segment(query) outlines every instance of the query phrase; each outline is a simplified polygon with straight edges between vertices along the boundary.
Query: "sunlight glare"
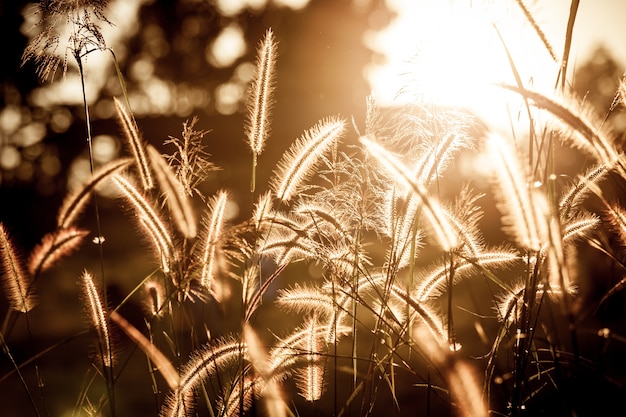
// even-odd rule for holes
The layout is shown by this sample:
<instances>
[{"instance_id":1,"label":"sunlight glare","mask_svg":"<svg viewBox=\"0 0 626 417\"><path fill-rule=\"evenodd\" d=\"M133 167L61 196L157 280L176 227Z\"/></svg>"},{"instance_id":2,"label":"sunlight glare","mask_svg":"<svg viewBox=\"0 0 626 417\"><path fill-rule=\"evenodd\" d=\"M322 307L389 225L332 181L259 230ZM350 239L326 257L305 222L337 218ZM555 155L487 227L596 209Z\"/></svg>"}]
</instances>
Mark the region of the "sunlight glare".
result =
<instances>
[{"instance_id":1,"label":"sunlight glare","mask_svg":"<svg viewBox=\"0 0 626 417\"><path fill-rule=\"evenodd\" d=\"M367 33L364 40L367 45L385 57L383 65L372 65L365 70L375 98L383 105L423 102L432 104L464 108L490 120L497 114L497 119L502 121L502 90L493 87L497 83L516 84L506 51L508 49L525 86L532 88L554 86L558 67L519 9L508 2L481 1L399 0L388 0L389 6L397 10L398 14L388 27L381 31ZM498 37L498 31L502 36L504 42Z\"/></svg>"}]
</instances>

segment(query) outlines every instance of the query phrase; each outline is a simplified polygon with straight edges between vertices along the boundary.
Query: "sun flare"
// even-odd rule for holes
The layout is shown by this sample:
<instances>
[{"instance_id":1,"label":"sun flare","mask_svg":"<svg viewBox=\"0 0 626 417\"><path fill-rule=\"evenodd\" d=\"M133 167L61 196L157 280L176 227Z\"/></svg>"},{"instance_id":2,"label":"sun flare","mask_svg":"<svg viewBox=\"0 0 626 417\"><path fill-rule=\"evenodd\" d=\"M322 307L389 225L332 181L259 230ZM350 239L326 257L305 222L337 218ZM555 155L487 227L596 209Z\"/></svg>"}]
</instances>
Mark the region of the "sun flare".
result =
<instances>
[{"instance_id":1,"label":"sun flare","mask_svg":"<svg viewBox=\"0 0 626 417\"><path fill-rule=\"evenodd\" d=\"M516 84L514 72L519 74L521 82L534 89L554 88L559 67L552 45L543 41L519 8L509 2L473 1L395 0L391 6L398 11L397 16L385 30L367 35L365 41L371 48L383 55L385 59L384 64L371 66L366 70L375 98L382 104L390 105L416 101L465 108L488 120L502 120L503 102L503 92L495 86L499 83Z\"/></svg>"}]
</instances>

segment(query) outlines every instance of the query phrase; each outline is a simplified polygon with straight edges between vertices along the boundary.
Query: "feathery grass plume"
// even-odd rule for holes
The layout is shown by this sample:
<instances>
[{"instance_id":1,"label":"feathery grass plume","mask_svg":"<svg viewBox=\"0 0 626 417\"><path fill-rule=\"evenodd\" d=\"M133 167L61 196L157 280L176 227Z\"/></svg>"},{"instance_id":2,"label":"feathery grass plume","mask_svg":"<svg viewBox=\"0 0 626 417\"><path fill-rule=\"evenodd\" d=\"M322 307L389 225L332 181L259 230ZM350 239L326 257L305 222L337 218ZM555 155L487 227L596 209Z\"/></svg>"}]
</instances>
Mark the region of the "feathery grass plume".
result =
<instances>
[{"instance_id":1,"label":"feathery grass plume","mask_svg":"<svg viewBox=\"0 0 626 417\"><path fill-rule=\"evenodd\" d=\"M248 110L246 124L246 134L248 142L253 154L251 186L251 191L254 192L256 185L256 169L258 156L262 151L270 132L270 122L273 103L273 94L275 86L275 68L277 52L277 43L274 37L272 30L268 29L263 40L259 44L257 52L256 73L250 88L249 97L247 104Z\"/></svg>"},{"instance_id":2,"label":"feathery grass plume","mask_svg":"<svg viewBox=\"0 0 626 417\"><path fill-rule=\"evenodd\" d=\"M110 162L97 169L92 175L90 180L80 188L69 193L64 200L57 215L57 226L60 228L67 228L76 222L78 217L82 212L87 204L88 198L91 194L101 182L117 172L125 168L133 162L130 158L122 158Z\"/></svg>"},{"instance_id":3,"label":"feathery grass plume","mask_svg":"<svg viewBox=\"0 0 626 417\"><path fill-rule=\"evenodd\" d=\"M310 322L315 318L316 314L313 312L313 316L308 318L303 325L297 328L287 336L278 339L274 344L269 354L270 360L270 367L275 375L285 375L292 372L291 371L302 364L307 364L313 359L317 360L323 353L326 349L322 342L324 336L329 330L328 325L321 325L317 320L313 326ZM342 334L351 332L351 328L338 327L337 331ZM316 358L308 358L309 353L308 344L310 348L315 345L319 347L310 351Z\"/></svg>"},{"instance_id":4,"label":"feathery grass plume","mask_svg":"<svg viewBox=\"0 0 626 417\"><path fill-rule=\"evenodd\" d=\"M206 228L200 261L202 268L200 276L200 282L203 287L212 293L219 262L219 253L222 243L222 231L224 227L225 220L224 218L229 196L226 191L220 191L209 201L209 209L211 213L211 217L206 222Z\"/></svg>"},{"instance_id":5,"label":"feathery grass plume","mask_svg":"<svg viewBox=\"0 0 626 417\"><path fill-rule=\"evenodd\" d=\"M127 144L135 160L135 165L138 171L143 189L146 190L153 188L154 182L146 154L146 149L133 116L123 103L114 96L114 101L120 123L126 139Z\"/></svg>"},{"instance_id":6,"label":"feathery grass plume","mask_svg":"<svg viewBox=\"0 0 626 417\"><path fill-rule=\"evenodd\" d=\"M308 401L315 401L320 398L325 387L323 379L324 373L324 367L321 362L326 348L323 342L323 337L329 330L329 326L319 324L315 314L305 321L303 326L299 327L286 337L282 338L275 342L269 354L269 366L275 378L281 376L285 376L295 372L295 381L301 395ZM338 333L343 333L348 330L342 328L337 328Z\"/></svg>"},{"instance_id":7,"label":"feathery grass plume","mask_svg":"<svg viewBox=\"0 0 626 417\"><path fill-rule=\"evenodd\" d=\"M152 146L152 145L148 145L147 149L150 162L160 187L164 191L165 198L173 218L178 228L185 237L191 239L196 236L196 221L192 205L183 187L178 180L163 156Z\"/></svg>"},{"instance_id":8,"label":"feathery grass plume","mask_svg":"<svg viewBox=\"0 0 626 417\"><path fill-rule=\"evenodd\" d=\"M36 304L36 298L33 290L32 277L28 275L24 268L8 233L4 225L0 222L0 252L2 259L2 268L3 272L2 277L3 285L6 292L6 296L12 309L21 312L29 312Z\"/></svg>"},{"instance_id":9,"label":"feathery grass plume","mask_svg":"<svg viewBox=\"0 0 626 417\"><path fill-rule=\"evenodd\" d=\"M364 294L370 291L377 286L386 285L386 276L383 274L374 274L370 276L360 275L355 283L351 285L346 282L343 285L332 282L327 282L324 289L333 304L332 314L328 320L328 331L325 337L326 344L336 343L342 334L338 333L336 329L343 328L347 317L351 316L355 320L352 304L356 301L361 301ZM351 331L355 330L351 327Z\"/></svg>"},{"instance_id":10,"label":"feathery grass plume","mask_svg":"<svg viewBox=\"0 0 626 417\"><path fill-rule=\"evenodd\" d=\"M104 23L111 24L105 15L109 0L77 0L75 1L42 1L37 3L38 11L35 13L41 16L40 21L34 26L39 29L39 33L32 39L25 49L22 56L22 65L30 60L34 60L37 67L37 73L42 80L54 78L55 73L62 60L59 56L64 55L63 64L63 75L67 73L68 63L68 53L77 59L94 50L106 50L106 43L99 25L94 22L94 18ZM57 50L59 46L65 46L66 50L62 53ZM63 39L66 35L68 39Z\"/></svg>"},{"instance_id":11,"label":"feathery grass plume","mask_svg":"<svg viewBox=\"0 0 626 417\"><path fill-rule=\"evenodd\" d=\"M515 92L532 101L536 107L547 111L563 122L573 130L574 135L565 135L565 139L572 141L574 145L587 152L599 162L609 165L616 163L621 175L625 176L623 162L613 144L614 140L609 133L595 126L602 126L602 123L590 108L581 106L580 110L573 109L577 101L573 98L566 98L560 103L536 92L521 88L507 85L501 85L506 89Z\"/></svg>"},{"instance_id":12,"label":"feathery grass plume","mask_svg":"<svg viewBox=\"0 0 626 417\"><path fill-rule=\"evenodd\" d=\"M272 207L272 197L271 192L268 191L259 196L258 200L254 207L252 218L256 230L259 231L262 229L262 224L264 224L266 220L271 219Z\"/></svg>"},{"instance_id":13,"label":"feathery grass plume","mask_svg":"<svg viewBox=\"0 0 626 417\"><path fill-rule=\"evenodd\" d=\"M322 395L324 387L324 369L320 362L322 347L318 332L319 323L317 322L317 318L314 316L307 321L305 328L306 332L305 337L301 339L303 345L302 349L305 355L306 365L296 375L296 382L298 386L300 395L307 401L311 402L319 400Z\"/></svg>"},{"instance_id":14,"label":"feathery grass plume","mask_svg":"<svg viewBox=\"0 0 626 417\"><path fill-rule=\"evenodd\" d=\"M270 417L287 417L288 407L285 402L276 376L271 366L270 359L257 334L248 322L244 322L243 331L243 338L247 347L248 356L253 368L260 376L264 384L260 393L265 402L267 415Z\"/></svg>"},{"instance_id":15,"label":"feathery grass plume","mask_svg":"<svg viewBox=\"0 0 626 417\"><path fill-rule=\"evenodd\" d=\"M456 152L468 146L468 142L466 136L457 132L450 132L445 135L442 140L435 141L422 155L422 157L414 165L412 178L416 178L418 182L427 188L435 178L443 173L449 164Z\"/></svg>"},{"instance_id":16,"label":"feathery grass plume","mask_svg":"<svg viewBox=\"0 0 626 417\"><path fill-rule=\"evenodd\" d=\"M597 215L593 214L586 214L582 213L573 218L564 226L563 235L562 237L565 244L572 243L580 239L588 238L592 231L595 230L601 221Z\"/></svg>"},{"instance_id":17,"label":"feathery grass plume","mask_svg":"<svg viewBox=\"0 0 626 417\"><path fill-rule=\"evenodd\" d=\"M271 258L279 265L287 263L295 262L299 260L315 257L318 249L318 244L309 237L305 228L306 225L301 217L286 214L279 212L274 212L271 218L271 227L263 238L258 249L258 253Z\"/></svg>"},{"instance_id":18,"label":"feathery grass plume","mask_svg":"<svg viewBox=\"0 0 626 417\"><path fill-rule=\"evenodd\" d=\"M176 151L167 157L170 165L176 169L176 176L183 187L186 194L191 197L198 184L204 180L211 171L220 170L209 159L210 155L204 150L202 140L209 131L196 131L194 128L198 120L197 116L183 123L182 139L170 136L164 143L166 145L172 144L176 147Z\"/></svg>"},{"instance_id":19,"label":"feathery grass plume","mask_svg":"<svg viewBox=\"0 0 626 417\"><path fill-rule=\"evenodd\" d=\"M125 197L132 205L136 212L140 222L148 232L154 243L164 263L164 268L169 271L169 265L174 255L174 248L170 233L165 224L146 199L125 176L118 174L113 174L112 179L122 192Z\"/></svg>"},{"instance_id":20,"label":"feathery grass plume","mask_svg":"<svg viewBox=\"0 0 626 417\"><path fill-rule=\"evenodd\" d=\"M259 278L260 276L260 266L258 262L250 262L241 275L242 287L242 301L247 311L246 312L254 311L255 307L251 306L254 302L253 300L258 293L257 292L260 282Z\"/></svg>"},{"instance_id":21,"label":"feathery grass plume","mask_svg":"<svg viewBox=\"0 0 626 417\"><path fill-rule=\"evenodd\" d=\"M404 302L411 308L420 320L416 324L415 326L427 328L433 337L441 343L448 343L448 335L446 330L442 324L443 319L437 313L432 310L432 307L425 302L414 300L407 291L395 284L392 284L389 289L392 296L396 297L400 302ZM458 350L458 346L450 346L451 349Z\"/></svg>"},{"instance_id":22,"label":"feathery grass plume","mask_svg":"<svg viewBox=\"0 0 626 417\"><path fill-rule=\"evenodd\" d=\"M454 266L454 283L458 283L462 279L472 274L472 272L480 273L483 268L492 267L507 268L514 262L520 259L519 254L504 250L494 250L481 253L469 260L459 259ZM448 283L450 271L450 265L448 260L442 259L440 266L434 269L429 273L418 274L418 284L416 289L412 295L418 301L423 302L440 295Z\"/></svg>"},{"instance_id":23,"label":"feathery grass plume","mask_svg":"<svg viewBox=\"0 0 626 417\"><path fill-rule=\"evenodd\" d=\"M334 302L331 294L319 287L308 286L304 286L296 284L293 288L284 288L279 290L276 300L277 305L285 308L289 311L304 313L305 312L313 312L319 315L327 316L331 315L334 309Z\"/></svg>"},{"instance_id":24,"label":"feathery grass plume","mask_svg":"<svg viewBox=\"0 0 626 417\"><path fill-rule=\"evenodd\" d=\"M437 201L429 196L427 191L424 186L413 179L411 174L403 163L382 146L366 137L362 136L359 140L367 151L369 155L373 156L382 166L395 182L413 192L419 198L422 205L423 211L432 229L435 238L444 251L450 251L456 248L459 243L456 231L452 226L444 212Z\"/></svg>"},{"instance_id":25,"label":"feathery grass plume","mask_svg":"<svg viewBox=\"0 0 626 417\"><path fill-rule=\"evenodd\" d=\"M496 296L494 309L495 309L498 320L504 322L508 325L519 321L522 308L521 304L523 303L524 293L526 290L526 285L522 282L517 282L505 293L501 293Z\"/></svg>"},{"instance_id":26,"label":"feathery grass plume","mask_svg":"<svg viewBox=\"0 0 626 417\"><path fill-rule=\"evenodd\" d=\"M505 323L509 326L520 321L521 319L522 308L524 301L525 292L531 290L526 287L525 283L520 280L516 280L509 290L496 296L494 309L498 320ZM544 293L555 299L562 297L565 292L572 294L576 293L576 289L573 285L564 290L559 284L553 285L548 282L547 286L543 283L539 283L534 291L538 295Z\"/></svg>"},{"instance_id":27,"label":"feathery grass plume","mask_svg":"<svg viewBox=\"0 0 626 417\"><path fill-rule=\"evenodd\" d=\"M383 200L383 212L384 224L383 233L395 242L392 249L393 253L388 254L388 258L393 259L399 270L410 265L413 260L417 257L419 251L424 245L424 235L422 230L417 228L418 211L421 200L412 196L407 199L397 197L398 191L396 188L390 188L384 193Z\"/></svg>"},{"instance_id":28,"label":"feathery grass plume","mask_svg":"<svg viewBox=\"0 0 626 417\"><path fill-rule=\"evenodd\" d=\"M482 384L478 382L478 379L473 368L464 361L459 358L457 351L439 340L431 334L421 327L417 327L412 337L415 344L422 348L435 365L445 377L447 381L447 386L456 410L455 414L464 417L487 417L489 413L484 400Z\"/></svg>"},{"instance_id":29,"label":"feathery grass plume","mask_svg":"<svg viewBox=\"0 0 626 417\"><path fill-rule=\"evenodd\" d=\"M496 204L503 215L502 220L506 231L513 235L517 243L526 250L537 251L541 248L541 239L530 191L527 185L528 181L528 176L523 166L519 161L510 144L502 137L492 133L487 140L487 150L492 164L493 176L500 192L495 193L497 198Z\"/></svg>"},{"instance_id":30,"label":"feathery grass plume","mask_svg":"<svg viewBox=\"0 0 626 417\"><path fill-rule=\"evenodd\" d=\"M105 311L105 307L102 303L100 295L93 281L91 274L85 270L81 277L86 302L86 306L92 326L96 330L98 337L99 359L106 368L112 368L114 358L108 320Z\"/></svg>"},{"instance_id":31,"label":"feathery grass plume","mask_svg":"<svg viewBox=\"0 0 626 417\"><path fill-rule=\"evenodd\" d=\"M73 227L63 228L45 235L40 242L31 252L28 262L28 268L29 272L32 276L37 277L42 272L46 271L62 258L68 256L80 246L85 236L89 235L89 231L80 229Z\"/></svg>"},{"instance_id":32,"label":"feathery grass plume","mask_svg":"<svg viewBox=\"0 0 626 417\"><path fill-rule=\"evenodd\" d=\"M110 317L124 332L132 340L140 347L153 363L156 368L161 374L170 388L170 389L174 390L178 389L180 378L172 364L161 351L136 328L125 319L125 318L115 311L110 314Z\"/></svg>"},{"instance_id":33,"label":"feathery grass plume","mask_svg":"<svg viewBox=\"0 0 626 417\"><path fill-rule=\"evenodd\" d=\"M162 285L158 280L153 278L147 281L144 285L144 304L147 315L148 314L152 317L162 317L166 309L166 299L165 290Z\"/></svg>"},{"instance_id":34,"label":"feathery grass plume","mask_svg":"<svg viewBox=\"0 0 626 417\"><path fill-rule=\"evenodd\" d=\"M610 169L610 167L603 163L598 164L587 169L587 170L583 175L579 176L578 182L571 187L561 198L559 202L559 211L561 218L566 219L570 217L571 210L580 204L583 199L591 192L590 185L596 185L605 178Z\"/></svg>"},{"instance_id":35,"label":"feathery grass plume","mask_svg":"<svg viewBox=\"0 0 626 417\"><path fill-rule=\"evenodd\" d=\"M523 0L516 0L517 4L522 11L525 17L543 44L553 61L557 62L558 59L551 44L546 35L537 22L534 17L532 13L525 4Z\"/></svg>"},{"instance_id":36,"label":"feathery grass plume","mask_svg":"<svg viewBox=\"0 0 626 417\"><path fill-rule=\"evenodd\" d=\"M547 219L549 223L549 244L547 249L549 265L548 280L549 286L552 288L559 288L563 290L563 293L573 286L572 285L564 251L563 240L561 229L561 225L557 218L550 218L552 219Z\"/></svg>"},{"instance_id":37,"label":"feathery grass plume","mask_svg":"<svg viewBox=\"0 0 626 417\"><path fill-rule=\"evenodd\" d=\"M303 216L309 223L303 227L307 231L310 236L322 235L332 241L339 240L344 240L349 243L353 240L351 235L348 232L349 224L336 213L331 204L327 201L317 201L313 202L309 201L299 201L291 212Z\"/></svg>"},{"instance_id":38,"label":"feathery grass plume","mask_svg":"<svg viewBox=\"0 0 626 417\"><path fill-rule=\"evenodd\" d=\"M613 228L617 233L623 246L626 246L626 211L620 207L616 205L607 205L608 210L606 212L609 220Z\"/></svg>"},{"instance_id":39,"label":"feathery grass plume","mask_svg":"<svg viewBox=\"0 0 626 417\"><path fill-rule=\"evenodd\" d=\"M483 399L483 394L482 385L479 381L474 368L465 361L459 360L457 357L452 363L448 372L444 372L448 380L448 386L458 413L459 417L488 417L490 414ZM449 359L444 361L449 364Z\"/></svg>"},{"instance_id":40,"label":"feathery grass plume","mask_svg":"<svg viewBox=\"0 0 626 417\"><path fill-rule=\"evenodd\" d=\"M400 335L404 334L406 331L405 323L408 323L408 313L406 303L402 302L394 297L395 298L379 299L374 300L372 310L377 317L384 318L385 323L391 327L393 331Z\"/></svg>"},{"instance_id":41,"label":"feathery grass plume","mask_svg":"<svg viewBox=\"0 0 626 417\"><path fill-rule=\"evenodd\" d=\"M482 198L485 194L475 194L469 186L464 186L455 200L454 207L448 218L452 225L457 231L459 239L462 243L462 251L469 257L476 257L482 252L484 245L484 239L480 230L479 222L483 216L483 211L477 201ZM447 208L444 212L448 213Z\"/></svg>"},{"instance_id":42,"label":"feathery grass plume","mask_svg":"<svg viewBox=\"0 0 626 417\"><path fill-rule=\"evenodd\" d=\"M223 397L220 402L219 407L220 413L217 415L225 417L238 417L242 408L245 411L250 409L254 398L258 395L259 385L258 377L240 376L233 379L228 395Z\"/></svg>"},{"instance_id":43,"label":"feathery grass plume","mask_svg":"<svg viewBox=\"0 0 626 417\"><path fill-rule=\"evenodd\" d=\"M308 130L292 144L288 151L284 153L275 171L275 175L271 182L271 187L278 198L284 202L288 201L299 191L303 181L307 179L320 158L328 149L342 137L345 131L345 121L337 117L330 117L323 120Z\"/></svg>"},{"instance_id":44,"label":"feathery grass plume","mask_svg":"<svg viewBox=\"0 0 626 417\"><path fill-rule=\"evenodd\" d=\"M181 417L192 414L194 406L193 400L194 394L194 390L198 388L201 383L216 375L217 372L228 369L229 365L239 362L242 355L246 356L247 348L244 344L232 338L228 338L211 344L207 344L193 352L191 357L183 366L179 372L180 377L178 387L178 389L171 392L161 413L162 416Z\"/></svg>"}]
</instances>

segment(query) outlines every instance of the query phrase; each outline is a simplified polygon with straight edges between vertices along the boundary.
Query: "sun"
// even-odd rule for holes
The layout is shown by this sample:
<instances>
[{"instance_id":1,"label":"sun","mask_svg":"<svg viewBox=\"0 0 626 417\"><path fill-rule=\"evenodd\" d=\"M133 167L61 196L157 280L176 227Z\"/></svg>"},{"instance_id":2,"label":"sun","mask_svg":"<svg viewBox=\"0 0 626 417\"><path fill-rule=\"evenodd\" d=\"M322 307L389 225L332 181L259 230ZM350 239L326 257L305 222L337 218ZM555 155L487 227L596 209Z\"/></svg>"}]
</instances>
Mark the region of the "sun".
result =
<instances>
[{"instance_id":1,"label":"sun","mask_svg":"<svg viewBox=\"0 0 626 417\"><path fill-rule=\"evenodd\" d=\"M463 108L497 124L508 123L511 112L517 111L518 102L503 102L505 93L497 85L501 83L516 85L519 81L527 88L543 90L554 88L559 67L557 56L545 33L543 39L515 2L481 0L467 1L415 0L394 0L392 5L399 14L385 30L366 36L366 44L386 57L384 64L367 67L366 74L372 87L373 96L384 105L403 104L408 101Z\"/></svg>"}]
</instances>

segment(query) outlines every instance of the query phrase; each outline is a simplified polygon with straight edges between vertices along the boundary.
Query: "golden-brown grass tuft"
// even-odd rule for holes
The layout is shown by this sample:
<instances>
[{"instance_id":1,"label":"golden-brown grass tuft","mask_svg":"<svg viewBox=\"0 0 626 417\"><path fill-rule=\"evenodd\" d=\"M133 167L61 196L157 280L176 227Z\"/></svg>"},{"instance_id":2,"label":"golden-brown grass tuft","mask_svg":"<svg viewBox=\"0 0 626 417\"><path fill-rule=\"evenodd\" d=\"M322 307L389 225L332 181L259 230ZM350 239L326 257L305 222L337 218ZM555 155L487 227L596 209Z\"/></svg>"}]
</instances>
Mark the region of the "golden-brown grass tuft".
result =
<instances>
[{"instance_id":1,"label":"golden-brown grass tuft","mask_svg":"<svg viewBox=\"0 0 626 417\"><path fill-rule=\"evenodd\" d=\"M303 134L300 138L295 141L279 162L275 172L275 176L271 183L271 187L277 197L284 202L291 200L299 191L303 182L310 176L318 161L325 152L342 137L345 131L345 121L337 117L331 117L321 121Z\"/></svg>"},{"instance_id":2,"label":"golden-brown grass tuft","mask_svg":"<svg viewBox=\"0 0 626 417\"><path fill-rule=\"evenodd\" d=\"M6 295L13 310L21 312L29 312L36 304L36 299L32 282L32 278L24 269L22 262L10 237L4 225L0 222L0 253L3 273L2 280Z\"/></svg>"}]
</instances>

